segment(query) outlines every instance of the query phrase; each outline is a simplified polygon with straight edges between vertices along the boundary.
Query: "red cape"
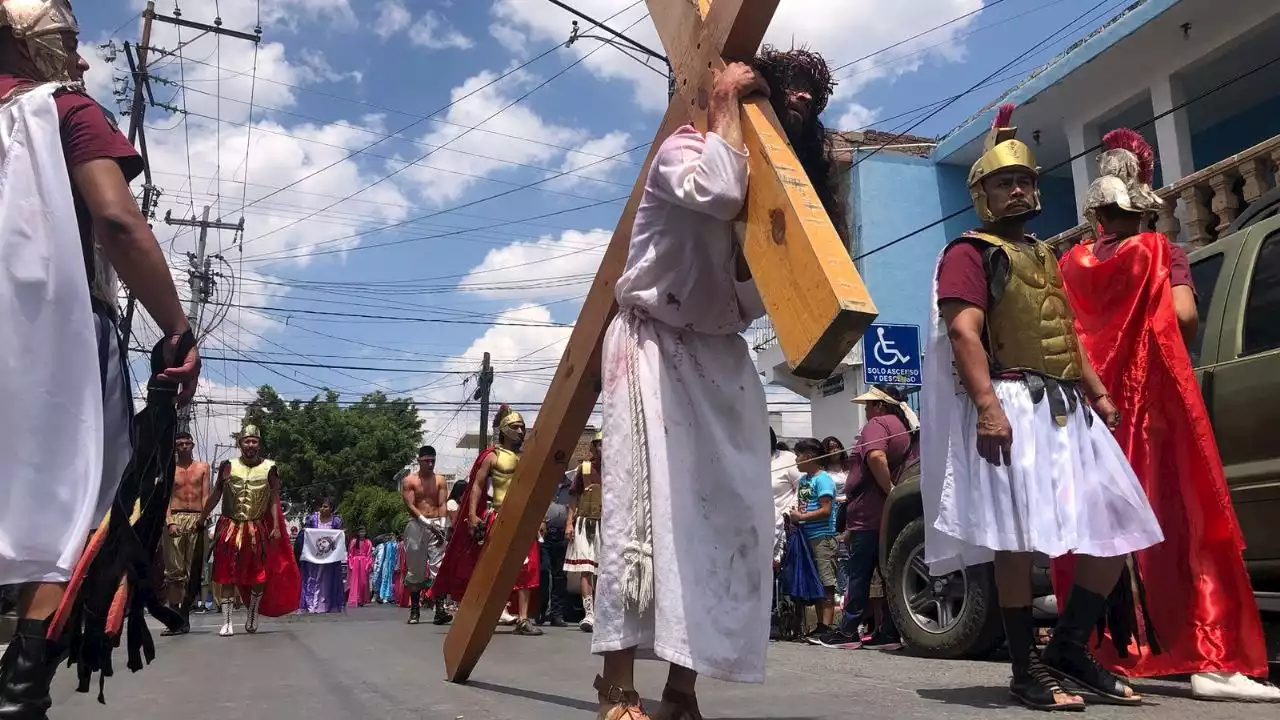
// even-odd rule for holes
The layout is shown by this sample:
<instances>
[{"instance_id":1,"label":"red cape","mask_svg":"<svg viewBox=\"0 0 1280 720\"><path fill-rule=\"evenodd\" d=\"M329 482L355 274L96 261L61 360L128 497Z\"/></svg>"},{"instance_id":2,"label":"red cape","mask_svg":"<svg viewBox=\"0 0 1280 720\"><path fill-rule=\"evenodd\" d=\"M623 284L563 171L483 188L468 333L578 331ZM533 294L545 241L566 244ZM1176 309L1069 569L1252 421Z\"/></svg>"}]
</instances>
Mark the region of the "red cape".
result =
<instances>
[{"instance_id":1,"label":"red cape","mask_svg":"<svg viewBox=\"0 0 1280 720\"><path fill-rule=\"evenodd\" d=\"M429 600L448 598L461 602L483 549L482 545L477 544L467 522L472 493L480 493L476 507L482 512L489 504L488 484L477 477L478 471L485 458L494 452L494 447L488 447L477 459L470 470L468 486L461 498L454 529L448 543L440 570L427 594ZM522 589L536 589L539 583L540 567L540 547L536 541L531 548L528 560L517 580L512 596L514 601L516 591ZM491 526L494 519L492 515L487 519Z\"/></svg>"},{"instance_id":2,"label":"red cape","mask_svg":"<svg viewBox=\"0 0 1280 720\"><path fill-rule=\"evenodd\" d=\"M293 613L299 608L302 586L300 571L294 553L292 543L281 508L277 507L277 526L280 530L280 536L268 546L266 565L268 579L259 608L260 615L268 617L279 617ZM246 588L241 588L242 601L248 602L248 593Z\"/></svg>"},{"instance_id":3,"label":"red cape","mask_svg":"<svg viewBox=\"0 0 1280 720\"><path fill-rule=\"evenodd\" d=\"M1115 435L1145 490L1166 537L1164 542L1135 554L1144 613L1138 613L1140 637L1156 636L1159 652L1131 640L1125 652L1106 642L1098 649L1100 659L1111 668L1139 678L1206 672L1236 672L1265 677L1269 668L1259 613L1242 557L1244 546L1210 421L1177 320L1170 281L1171 246L1163 234L1147 233L1125 240L1111 259L1098 261L1090 245L1076 246L1059 264L1083 346L1123 417ZM1062 603L1072 585L1074 562L1070 557L1054 562L1054 584Z\"/></svg>"}]
</instances>

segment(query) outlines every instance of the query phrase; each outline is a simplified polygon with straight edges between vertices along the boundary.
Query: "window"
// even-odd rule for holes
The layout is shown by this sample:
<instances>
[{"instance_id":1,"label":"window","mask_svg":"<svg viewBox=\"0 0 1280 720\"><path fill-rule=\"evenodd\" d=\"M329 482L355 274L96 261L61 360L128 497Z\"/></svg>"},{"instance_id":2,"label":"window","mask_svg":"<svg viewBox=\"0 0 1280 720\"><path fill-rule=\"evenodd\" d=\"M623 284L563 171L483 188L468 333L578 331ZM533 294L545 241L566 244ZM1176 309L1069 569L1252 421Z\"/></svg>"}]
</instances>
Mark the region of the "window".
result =
<instances>
[{"instance_id":1,"label":"window","mask_svg":"<svg viewBox=\"0 0 1280 720\"><path fill-rule=\"evenodd\" d=\"M1200 320L1195 340L1189 348L1193 366L1199 366L1201 353L1210 306L1224 261L1224 256L1221 252L1200 260L1191 265L1190 269L1197 294L1197 313Z\"/></svg>"},{"instance_id":2,"label":"window","mask_svg":"<svg viewBox=\"0 0 1280 720\"><path fill-rule=\"evenodd\" d=\"M1265 238L1260 247L1250 284L1248 298L1245 310L1243 354L1250 355L1280 348L1280 231L1275 231Z\"/></svg>"}]
</instances>

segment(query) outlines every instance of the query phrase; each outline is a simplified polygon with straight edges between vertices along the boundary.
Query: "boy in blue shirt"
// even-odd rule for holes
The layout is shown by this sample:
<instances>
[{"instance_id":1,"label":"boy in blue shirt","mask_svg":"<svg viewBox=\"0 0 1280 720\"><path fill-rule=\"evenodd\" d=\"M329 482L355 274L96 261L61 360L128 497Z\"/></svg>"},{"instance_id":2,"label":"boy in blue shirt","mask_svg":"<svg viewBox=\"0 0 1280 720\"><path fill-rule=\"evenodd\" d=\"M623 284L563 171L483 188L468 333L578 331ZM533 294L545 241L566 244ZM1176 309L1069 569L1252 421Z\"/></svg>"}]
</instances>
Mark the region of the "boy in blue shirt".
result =
<instances>
[{"instance_id":1,"label":"boy in blue shirt","mask_svg":"<svg viewBox=\"0 0 1280 720\"><path fill-rule=\"evenodd\" d=\"M804 474L798 484L797 507L789 516L800 528L810 548L826 597L818 605L819 623L807 638L812 644L820 644L834 629L835 596L837 583L837 545L834 506L835 484L833 478L823 470L820 459L824 454L823 446L817 439L809 438L797 442L795 449L798 469Z\"/></svg>"}]
</instances>

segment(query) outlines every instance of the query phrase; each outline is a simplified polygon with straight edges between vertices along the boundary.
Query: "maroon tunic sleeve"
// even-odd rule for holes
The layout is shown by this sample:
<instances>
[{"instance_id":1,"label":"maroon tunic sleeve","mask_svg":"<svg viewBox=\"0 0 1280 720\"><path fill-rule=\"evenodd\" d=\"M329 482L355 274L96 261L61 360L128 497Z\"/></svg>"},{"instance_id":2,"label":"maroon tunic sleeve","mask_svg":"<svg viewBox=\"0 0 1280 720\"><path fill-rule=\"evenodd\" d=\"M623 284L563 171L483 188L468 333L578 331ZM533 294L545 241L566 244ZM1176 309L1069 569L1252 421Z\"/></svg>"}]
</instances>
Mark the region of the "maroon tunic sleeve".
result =
<instances>
[{"instance_id":1,"label":"maroon tunic sleeve","mask_svg":"<svg viewBox=\"0 0 1280 720\"><path fill-rule=\"evenodd\" d=\"M955 242L945 253L939 267L938 280L938 297L939 303L950 300L961 301L975 306L985 311L987 307L988 297L988 282L981 251L975 243L966 241Z\"/></svg>"},{"instance_id":2,"label":"maroon tunic sleeve","mask_svg":"<svg viewBox=\"0 0 1280 720\"><path fill-rule=\"evenodd\" d=\"M1189 259L1184 249L1176 244L1170 242L1171 252L1171 269L1170 280L1172 286L1188 286L1194 291L1196 290L1190 268Z\"/></svg>"},{"instance_id":3,"label":"maroon tunic sleeve","mask_svg":"<svg viewBox=\"0 0 1280 720\"><path fill-rule=\"evenodd\" d=\"M59 113L61 137L64 153L68 168L73 168L95 159L111 158L117 161L127 181L137 177L143 170L142 159L107 115L105 110L89 97L80 93L68 92L57 95L56 102Z\"/></svg>"}]
</instances>

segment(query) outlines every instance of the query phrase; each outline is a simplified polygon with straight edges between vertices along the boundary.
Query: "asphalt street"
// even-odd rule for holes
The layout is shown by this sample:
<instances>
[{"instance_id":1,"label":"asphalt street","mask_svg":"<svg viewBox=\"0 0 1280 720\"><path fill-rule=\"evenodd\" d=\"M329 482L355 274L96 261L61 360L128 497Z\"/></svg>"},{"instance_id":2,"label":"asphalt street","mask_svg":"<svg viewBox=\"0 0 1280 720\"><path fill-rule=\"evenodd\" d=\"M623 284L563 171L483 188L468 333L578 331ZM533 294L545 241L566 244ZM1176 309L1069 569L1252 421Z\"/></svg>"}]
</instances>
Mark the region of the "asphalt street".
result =
<instances>
[{"instance_id":1,"label":"asphalt street","mask_svg":"<svg viewBox=\"0 0 1280 720\"><path fill-rule=\"evenodd\" d=\"M195 616L191 635L157 639L157 661L136 675L124 670L106 683L106 706L98 705L95 694L75 694L73 673L64 669L55 684L53 720L172 718L183 720L267 719L272 720L347 720L373 718L388 720L587 719L594 717L595 705L591 682L600 665L589 653L588 636L574 629L550 630L541 638L517 637L500 628L467 686L445 682L441 649L446 630L429 625L405 626L405 610L375 607L352 610L348 615L265 620L257 636L217 637L215 616ZM1009 669L1001 662L936 661L894 653L835 650L782 642L770 646L768 680L762 687L703 681L699 688L704 715L722 720L812 720L847 717L944 720L1041 717L1038 713L1008 706L1006 688ZM1277 707L1203 703L1191 700L1185 682L1143 683L1150 704L1137 709L1091 705L1085 715L1090 718L1275 720ZM640 663L637 681L646 699L660 695L665 669L657 663Z\"/></svg>"}]
</instances>

